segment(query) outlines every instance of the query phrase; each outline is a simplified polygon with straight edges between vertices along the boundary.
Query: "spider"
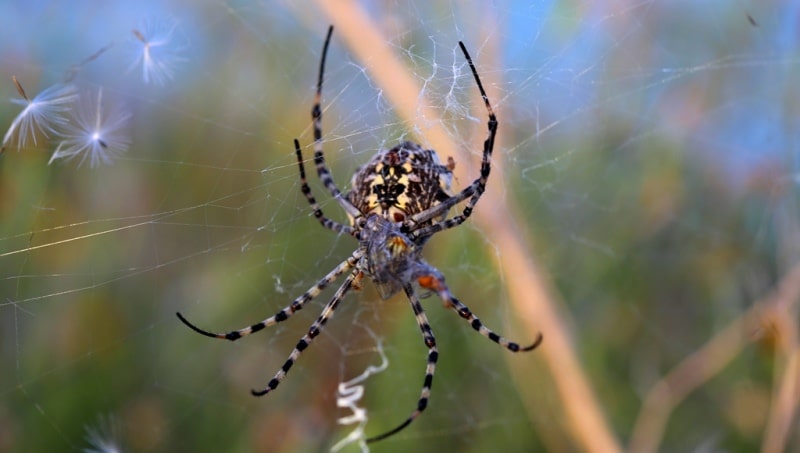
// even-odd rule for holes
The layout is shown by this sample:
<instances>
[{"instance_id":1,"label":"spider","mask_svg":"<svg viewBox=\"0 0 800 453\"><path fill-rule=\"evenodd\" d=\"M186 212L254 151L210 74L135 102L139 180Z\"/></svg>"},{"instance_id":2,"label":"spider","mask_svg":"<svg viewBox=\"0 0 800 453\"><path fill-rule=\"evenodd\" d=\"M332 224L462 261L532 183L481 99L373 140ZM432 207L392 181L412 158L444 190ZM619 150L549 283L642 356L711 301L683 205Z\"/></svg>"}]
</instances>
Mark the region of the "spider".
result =
<instances>
[{"instance_id":1,"label":"spider","mask_svg":"<svg viewBox=\"0 0 800 453\"><path fill-rule=\"evenodd\" d=\"M374 282L381 297L386 299L402 290L409 300L428 352L424 380L416 408L405 421L389 431L365 440L371 442L384 439L404 429L426 409L430 395L438 354L435 338L417 294L417 286L436 294L477 332L512 352L529 351L539 346L543 338L540 332L532 344L524 347L508 340L489 329L450 291L441 272L426 262L421 255L424 244L436 233L458 226L468 219L484 191L491 169L490 163L498 123L473 62L463 42L459 45L470 68L488 113L488 135L484 142L480 174L471 184L455 195L450 194L453 164L443 165L434 151L406 141L388 150L381 150L366 164L357 169L352 179L352 190L343 196L326 165L323 153L321 95L325 61L333 29L332 25L328 30L322 52L312 115L314 139L314 162L321 182L349 217L350 225L334 221L324 215L307 182L303 158L299 141L294 140L302 191L321 225L335 232L353 236L359 243L355 251L303 294L274 315L248 327L226 333L213 333L199 328L177 313L180 320L194 331L209 337L234 341L288 319L342 275L347 274L343 282L304 336L298 342L283 365L263 389L251 391L254 396L262 396L276 389L302 353L319 334L349 290L359 289L364 275ZM449 209L468 199L462 213L447 219Z\"/></svg>"}]
</instances>

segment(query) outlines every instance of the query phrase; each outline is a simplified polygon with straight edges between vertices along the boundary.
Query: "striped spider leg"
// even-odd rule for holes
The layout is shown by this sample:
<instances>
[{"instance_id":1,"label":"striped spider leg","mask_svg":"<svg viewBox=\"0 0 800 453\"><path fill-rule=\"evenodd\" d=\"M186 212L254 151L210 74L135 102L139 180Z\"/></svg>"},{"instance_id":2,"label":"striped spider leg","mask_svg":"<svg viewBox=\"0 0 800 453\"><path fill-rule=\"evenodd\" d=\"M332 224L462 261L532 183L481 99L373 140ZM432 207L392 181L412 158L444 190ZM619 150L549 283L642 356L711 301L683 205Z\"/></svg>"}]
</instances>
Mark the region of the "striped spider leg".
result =
<instances>
[{"instance_id":1,"label":"striped spider leg","mask_svg":"<svg viewBox=\"0 0 800 453\"><path fill-rule=\"evenodd\" d=\"M274 315L247 327L225 333L213 333L200 328L188 321L180 312L176 313L177 317L186 325L193 330L198 333L208 337L233 341L257 332L265 328L276 324L285 321L295 313L303 308L306 303L314 299L328 286L346 272L354 268L357 262L361 257L360 249L355 251L350 257L337 266L308 290ZM353 282L351 278L347 286Z\"/></svg>"},{"instance_id":2,"label":"striped spider leg","mask_svg":"<svg viewBox=\"0 0 800 453\"><path fill-rule=\"evenodd\" d=\"M471 197L461 214L441 222L437 222L420 229L416 229L411 236L415 238L426 237L461 224L470 216L475 206L484 192L491 169L491 160L497 129L499 124L474 64L463 42L459 41L459 45L471 70L488 114L488 135L484 142L480 172L480 176L458 194L451 197L441 203L411 217L410 221L413 225L418 225L445 213L452 207L464 200Z\"/></svg>"},{"instance_id":3,"label":"striped spider leg","mask_svg":"<svg viewBox=\"0 0 800 453\"><path fill-rule=\"evenodd\" d=\"M524 352L533 350L541 344L543 337L540 332L532 344L524 346L506 339L484 325L470 309L456 298L445 283L443 274L421 258L421 247L414 243L410 236L403 233L400 226L377 215L369 215L362 226L361 243L366 252L363 261L368 267L365 271L379 289L383 286L395 289L402 287L412 307L425 344L428 348L428 357L425 375L421 392L416 408L406 420L394 428L384 433L367 439L368 443L382 440L404 429L427 408L432 386L436 364L439 356L434 335L415 290L414 285L436 293L447 306L454 309L477 332L512 352Z\"/></svg>"}]
</instances>

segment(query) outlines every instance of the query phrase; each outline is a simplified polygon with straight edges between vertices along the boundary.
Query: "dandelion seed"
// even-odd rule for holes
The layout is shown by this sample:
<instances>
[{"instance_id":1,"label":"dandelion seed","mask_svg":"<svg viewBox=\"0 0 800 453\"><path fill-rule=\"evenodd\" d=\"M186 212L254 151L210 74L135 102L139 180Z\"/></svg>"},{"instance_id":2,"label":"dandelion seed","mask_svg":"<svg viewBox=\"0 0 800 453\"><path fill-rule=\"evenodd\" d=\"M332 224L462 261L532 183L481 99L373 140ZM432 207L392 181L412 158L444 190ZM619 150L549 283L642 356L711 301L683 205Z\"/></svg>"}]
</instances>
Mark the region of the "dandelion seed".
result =
<instances>
[{"instance_id":1,"label":"dandelion seed","mask_svg":"<svg viewBox=\"0 0 800 453\"><path fill-rule=\"evenodd\" d=\"M111 48L112 44L108 44L97 51L91 55L85 58L81 61L71 66L65 71L64 80L68 82L72 81L80 70L85 66L93 61L97 60L98 58Z\"/></svg>"},{"instance_id":2,"label":"dandelion seed","mask_svg":"<svg viewBox=\"0 0 800 453\"><path fill-rule=\"evenodd\" d=\"M105 417L99 417L93 426L85 426L86 435L86 439L90 446L82 450L86 453L119 453L123 451L120 440L120 428L115 417L110 415Z\"/></svg>"},{"instance_id":3,"label":"dandelion seed","mask_svg":"<svg viewBox=\"0 0 800 453\"><path fill-rule=\"evenodd\" d=\"M61 134L63 138L50 159L49 164L58 159L71 160L81 155L79 166L88 160L91 167L95 167L101 164L111 164L114 158L127 151L130 144L130 139L126 132L131 115L128 111L116 106L109 107L104 104L102 87L95 94L80 95L79 105L75 112L71 122L67 124Z\"/></svg>"},{"instance_id":4,"label":"dandelion seed","mask_svg":"<svg viewBox=\"0 0 800 453\"><path fill-rule=\"evenodd\" d=\"M140 28L133 29L135 49L135 59L129 70L141 65L142 69L142 76L145 83L152 82L159 85L173 78L176 65L185 60L181 55L184 45L176 35L178 23L175 19L151 18L143 21Z\"/></svg>"},{"instance_id":5,"label":"dandelion seed","mask_svg":"<svg viewBox=\"0 0 800 453\"><path fill-rule=\"evenodd\" d=\"M13 121L7 131L0 146L0 154L15 140L18 149L25 147L29 139L37 146L37 136L49 138L50 134L57 134L56 127L65 125L67 121L63 115L70 110L70 104L77 98L77 92L75 86L59 84L47 88L31 100L16 77L12 76L13 82L21 98L13 98L10 102L25 106Z\"/></svg>"}]
</instances>

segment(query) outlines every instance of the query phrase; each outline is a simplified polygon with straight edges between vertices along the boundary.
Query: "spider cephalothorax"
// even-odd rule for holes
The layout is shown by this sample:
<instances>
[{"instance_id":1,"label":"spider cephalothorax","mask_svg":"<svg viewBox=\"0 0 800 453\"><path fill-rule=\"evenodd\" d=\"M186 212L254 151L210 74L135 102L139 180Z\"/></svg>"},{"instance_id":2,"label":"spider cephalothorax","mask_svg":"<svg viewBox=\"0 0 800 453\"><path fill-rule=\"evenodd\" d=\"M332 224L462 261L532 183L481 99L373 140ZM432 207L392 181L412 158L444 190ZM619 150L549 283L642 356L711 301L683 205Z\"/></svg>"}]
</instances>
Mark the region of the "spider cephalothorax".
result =
<instances>
[{"instance_id":1,"label":"spider cephalothorax","mask_svg":"<svg viewBox=\"0 0 800 453\"><path fill-rule=\"evenodd\" d=\"M491 168L491 157L498 123L474 65L463 43L459 45L471 70L488 114L488 135L483 144L480 176L457 194L450 194L453 162L443 166L435 152L406 141L388 150L378 152L370 161L355 172L352 181L352 190L343 196L325 163L322 145L321 110L321 93L325 59L333 28L330 27L323 49L312 116L314 132L314 161L319 179L351 220L349 226L327 218L317 203L307 182L302 152L298 140L294 141L301 182L301 189L321 225L336 232L349 234L358 240L358 246L354 252L308 290L274 315L248 327L226 333L212 333L195 326L178 313L180 320L193 330L205 336L233 341L288 319L342 275L348 274L306 334L300 339L284 364L262 390L251 390L255 396L265 395L277 387L302 353L318 335L348 291L359 286L365 276L374 282L381 296L385 299L403 289L409 301L428 352L423 386L416 408L404 422L388 432L369 438L367 442L383 439L398 432L410 424L427 406L438 356L435 338L417 294L420 287L437 295L477 332L512 352L528 351L537 347L543 339L540 333L530 346L523 347L502 337L488 328L450 291L441 272L422 259L421 252L426 241L436 233L458 226L466 220L484 192ZM465 200L466 204L460 214L447 218L449 210Z\"/></svg>"},{"instance_id":2,"label":"spider cephalothorax","mask_svg":"<svg viewBox=\"0 0 800 453\"><path fill-rule=\"evenodd\" d=\"M401 230L403 224L391 221L376 213L369 213L363 221L363 225L359 229L359 241L365 252L364 261L366 274L375 284L382 298L386 299L402 290L405 284L416 281L417 277L421 275L428 275L432 269L421 257L422 247L414 243L412 239Z\"/></svg>"}]
</instances>

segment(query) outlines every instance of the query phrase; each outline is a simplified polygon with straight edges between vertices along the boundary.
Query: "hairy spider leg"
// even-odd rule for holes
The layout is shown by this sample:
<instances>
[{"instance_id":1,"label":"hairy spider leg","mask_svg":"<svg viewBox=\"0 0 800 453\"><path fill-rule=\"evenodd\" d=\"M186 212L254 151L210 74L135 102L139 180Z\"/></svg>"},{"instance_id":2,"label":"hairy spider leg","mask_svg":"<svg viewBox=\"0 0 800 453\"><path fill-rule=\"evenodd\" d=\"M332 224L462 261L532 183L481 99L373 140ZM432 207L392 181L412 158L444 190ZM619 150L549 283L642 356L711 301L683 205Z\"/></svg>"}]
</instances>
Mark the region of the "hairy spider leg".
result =
<instances>
[{"instance_id":1,"label":"hairy spider leg","mask_svg":"<svg viewBox=\"0 0 800 453\"><path fill-rule=\"evenodd\" d=\"M445 283L443 277L436 275L438 272L433 273L419 277L418 282L421 287L435 291L447 306L454 309L461 317L467 321L474 330L496 343L513 352L528 351L532 350L539 346L543 339L541 332L538 333L536 338L533 343L527 346L521 347L518 343L510 341L483 325L479 318L472 313L469 308L457 299L451 292Z\"/></svg>"},{"instance_id":2,"label":"hairy spider leg","mask_svg":"<svg viewBox=\"0 0 800 453\"><path fill-rule=\"evenodd\" d=\"M322 141L322 120L321 97L325 62L333 29L332 24L328 30L321 57L317 84L317 88L312 109L312 114L314 141L314 159L318 175L323 184L340 205L351 217L356 218L361 216L362 214L357 208L344 197L335 182L325 162Z\"/></svg>"},{"instance_id":3,"label":"hairy spider leg","mask_svg":"<svg viewBox=\"0 0 800 453\"><path fill-rule=\"evenodd\" d=\"M411 218L411 222L418 224L423 223L446 212L451 208L465 199L471 197L461 214L446 220L418 229L411 234L412 238L426 237L441 231L460 225L471 215L474 207L481 197L485 190L491 168L491 158L498 126L498 122L472 59L463 43L459 40L459 45L469 65L488 113L488 135L483 144L483 152L480 172L480 176L459 193L428 210L418 213Z\"/></svg>"},{"instance_id":4,"label":"hairy spider leg","mask_svg":"<svg viewBox=\"0 0 800 453\"><path fill-rule=\"evenodd\" d=\"M434 335L422 306L416 293L412 285L406 284L404 289L413 310L425 344L428 348L428 355L425 376L420 397L417 403L417 407L405 421L393 429L380 435L369 438L365 441L368 443L379 441L395 434L405 428L426 409L431 392L432 383L438 358L438 353Z\"/></svg>"},{"instance_id":5,"label":"hairy spider leg","mask_svg":"<svg viewBox=\"0 0 800 453\"><path fill-rule=\"evenodd\" d=\"M301 183L301 191L308 201L312 208L314 215L323 227L327 228L339 233L345 233L349 235L355 235L355 230L351 226L342 224L326 217L317 203L308 184L306 176L302 153L299 142L296 138L294 141L296 155L299 168Z\"/></svg>"},{"instance_id":6,"label":"hairy spider leg","mask_svg":"<svg viewBox=\"0 0 800 453\"><path fill-rule=\"evenodd\" d=\"M204 330L191 323L183 316L178 312L176 314L179 319L190 328L196 332L209 337L234 341L280 322L285 321L295 313L303 308L306 303L315 298L330 284L336 280L341 275L354 267L363 254L362 250L357 250L353 255L341 263L313 286L287 306L274 315L248 327L224 333L215 333Z\"/></svg>"},{"instance_id":7,"label":"hairy spider leg","mask_svg":"<svg viewBox=\"0 0 800 453\"><path fill-rule=\"evenodd\" d=\"M302 353L320 333L322 328L333 315L336 308L353 284L362 278L363 273L357 270L348 275L348 276L325 307L320 315L310 327L308 333L303 336L292 351L284 364L269 382L265 388L261 390L250 390L254 396L261 396L265 395L273 390L275 390Z\"/></svg>"}]
</instances>

